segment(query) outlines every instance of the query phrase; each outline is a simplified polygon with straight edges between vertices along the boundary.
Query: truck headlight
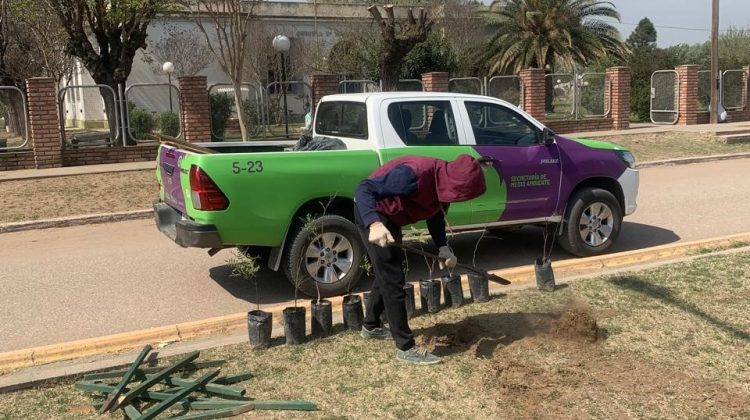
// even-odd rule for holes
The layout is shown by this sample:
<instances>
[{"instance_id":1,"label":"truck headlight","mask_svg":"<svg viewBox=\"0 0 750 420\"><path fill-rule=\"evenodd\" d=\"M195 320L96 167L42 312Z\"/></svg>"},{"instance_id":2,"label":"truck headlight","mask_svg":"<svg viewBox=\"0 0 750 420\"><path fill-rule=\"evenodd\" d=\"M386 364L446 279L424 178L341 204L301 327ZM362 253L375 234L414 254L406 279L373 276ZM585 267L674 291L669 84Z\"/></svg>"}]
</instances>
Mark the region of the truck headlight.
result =
<instances>
[{"instance_id":1,"label":"truck headlight","mask_svg":"<svg viewBox=\"0 0 750 420\"><path fill-rule=\"evenodd\" d=\"M619 158L630 168L635 168L636 164L636 160L633 154L628 151L617 150L616 153Z\"/></svg>"}]
</instances>

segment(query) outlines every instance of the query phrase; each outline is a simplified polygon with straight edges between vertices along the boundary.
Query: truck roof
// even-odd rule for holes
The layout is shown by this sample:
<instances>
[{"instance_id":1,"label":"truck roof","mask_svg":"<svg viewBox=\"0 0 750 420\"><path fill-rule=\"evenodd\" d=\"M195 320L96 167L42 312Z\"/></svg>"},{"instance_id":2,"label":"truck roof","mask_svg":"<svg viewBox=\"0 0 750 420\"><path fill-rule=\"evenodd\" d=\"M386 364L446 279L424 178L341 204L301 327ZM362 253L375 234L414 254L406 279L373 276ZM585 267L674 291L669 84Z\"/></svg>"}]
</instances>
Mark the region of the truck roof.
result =
<instances>
[{"instance_id":1,"label":"truck roof","mask_svg":"<svg viewBox=\"0 0 750 420\"><path fill-rule=\"evenodd\" d=\"M454 98L464 98L487 99L487 96L448 92L432 92L410 91L403 92L377 92L355 93L337 94L324 96L320 101L342 101L365 102L370 98L394 99L403 98L426 97L438 97L445 98L446 96Z\"/></svg>"}]
</instances>

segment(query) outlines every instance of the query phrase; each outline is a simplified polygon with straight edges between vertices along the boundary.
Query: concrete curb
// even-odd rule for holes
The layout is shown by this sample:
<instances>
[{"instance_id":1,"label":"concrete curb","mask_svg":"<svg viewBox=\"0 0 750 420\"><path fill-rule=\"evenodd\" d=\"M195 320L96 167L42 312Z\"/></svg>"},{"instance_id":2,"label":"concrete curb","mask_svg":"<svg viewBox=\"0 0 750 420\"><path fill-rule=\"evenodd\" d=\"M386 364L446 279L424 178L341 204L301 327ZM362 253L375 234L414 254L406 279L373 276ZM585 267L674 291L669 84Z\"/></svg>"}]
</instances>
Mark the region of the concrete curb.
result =
<instances>
[{"instance_id":1,"label":"concrete curb","mask_svg":"<svg viewBox=\"0 0 750 420\"><path fill-rule=\"evenodd\" d=\"M53 362L79 358L100 354L120 352L140 347L148 343L158 347L171 343L223 333L230 333L246 328L246 311L219 317L112 335L0 353L0 371L45 364ZM692 252L708 248L735 246L744 242L750 242L750 232L739 234L619 253L564 261L553 265L556 277L561 278L579 276L600 270L631 266L682 257ZM490 292L495 294L525 286L536 280L533 266L522 266L513 268L493 271L493 273L513 281L512 286L490 285ZM273 314L275 334L279 334L282 327L282 310L290 303L282 303L262 309ZM335 318L341 316L342 297L331 298ZM415 288L416 297L419 298L419 289ZM309 321L310 313L309 309L307 315ZM469 290L465 287L465 294Z\"/></svg>"},{"instance_id":2,"label":"concrete curb","mask_svg":"<svg viewBox=\"0 0 750 420\"><path fill-rule=\"evenodd\" d=\"M726 160L735 159L750 158L750 152L743 152L743 153L703 156L660 160L644 162L636 165L637 169L649 168L652 167L676 165L698 163Z\"/></svg>"},{"instance_id":3,"label":"concrete curb","mask_svg":"<svg viewBox=\"0 0 750 420\"><path fill-rule=\"evenodd\" d=\"M121 221L148 218L153 217L153 209L138 210L110 213L83 215L41 220L0 224L0 233L6 233L37 229L56 228L91 224L117 222Z\"/></svg>"}]
</instances>

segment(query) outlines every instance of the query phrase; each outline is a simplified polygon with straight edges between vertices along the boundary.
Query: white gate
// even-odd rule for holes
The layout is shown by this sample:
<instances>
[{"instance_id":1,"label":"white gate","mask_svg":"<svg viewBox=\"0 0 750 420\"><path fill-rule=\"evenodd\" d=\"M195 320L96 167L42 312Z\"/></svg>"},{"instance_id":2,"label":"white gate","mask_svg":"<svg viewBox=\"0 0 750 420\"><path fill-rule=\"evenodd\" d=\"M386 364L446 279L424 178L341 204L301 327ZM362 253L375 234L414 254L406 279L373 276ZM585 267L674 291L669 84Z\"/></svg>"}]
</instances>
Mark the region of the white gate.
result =
<instances>
[{"instance_id":1,"label":"white gate","mask_svg":"<svg viewBox=\"0 0 750 420\"><path fill-rule=\"evenodd\" d=\"M676 70L660 70L653 73L651 79L650 118L653 123L658 124L676 124L679 117L679 76Z\"/></svg>"}]
</instances>

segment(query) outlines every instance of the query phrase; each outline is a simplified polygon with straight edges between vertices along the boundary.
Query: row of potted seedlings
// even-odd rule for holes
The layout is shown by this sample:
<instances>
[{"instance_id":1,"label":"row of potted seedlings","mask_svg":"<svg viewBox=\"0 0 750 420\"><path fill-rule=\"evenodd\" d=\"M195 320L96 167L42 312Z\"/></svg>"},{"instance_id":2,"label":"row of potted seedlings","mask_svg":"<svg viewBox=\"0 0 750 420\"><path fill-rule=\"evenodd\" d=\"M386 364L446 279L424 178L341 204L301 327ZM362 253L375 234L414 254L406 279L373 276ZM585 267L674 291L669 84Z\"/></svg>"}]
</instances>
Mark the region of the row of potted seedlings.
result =
<instances>
[{"instance_id":1,"label":"row of potted seedlings","mask_svg":"<svg viewBox=\"0 0 750 420\"><path fill-rule=\"evenodd\" d=\"M443 296L444 306L456 308L466 304L460 275L448 275L438 279L419 281L421 309L423 313L435 313L441 309L441 295ZM273 313L260 310L259 303L256 303L256 309L249 311L247 320L250 346L254 348L265 348L270 347L273 321ZM295 345L303 343L306 338L306 307L297 306L295 297L295 306L285 308L282 313L286 344ZM333 334L332 302L328 300L319 298L311 300L311 333L313 337L324 337ZM362 296L351 294L344 296L342 304L343 319L345 329L359 331L362 327L364 312L370 293L366 292ZM238 252L227 262L232 270L231 276L243 278L255 284L256 302L258 302L258 286L255 277L259 268L255 259ZM489 300L489 289L487 275L468 274L471 299L475 302L485 302ZM410 318L416 315L417 311L414 284L409 283L405 285L407 313Z\"/></svg>"}]
</instances>

